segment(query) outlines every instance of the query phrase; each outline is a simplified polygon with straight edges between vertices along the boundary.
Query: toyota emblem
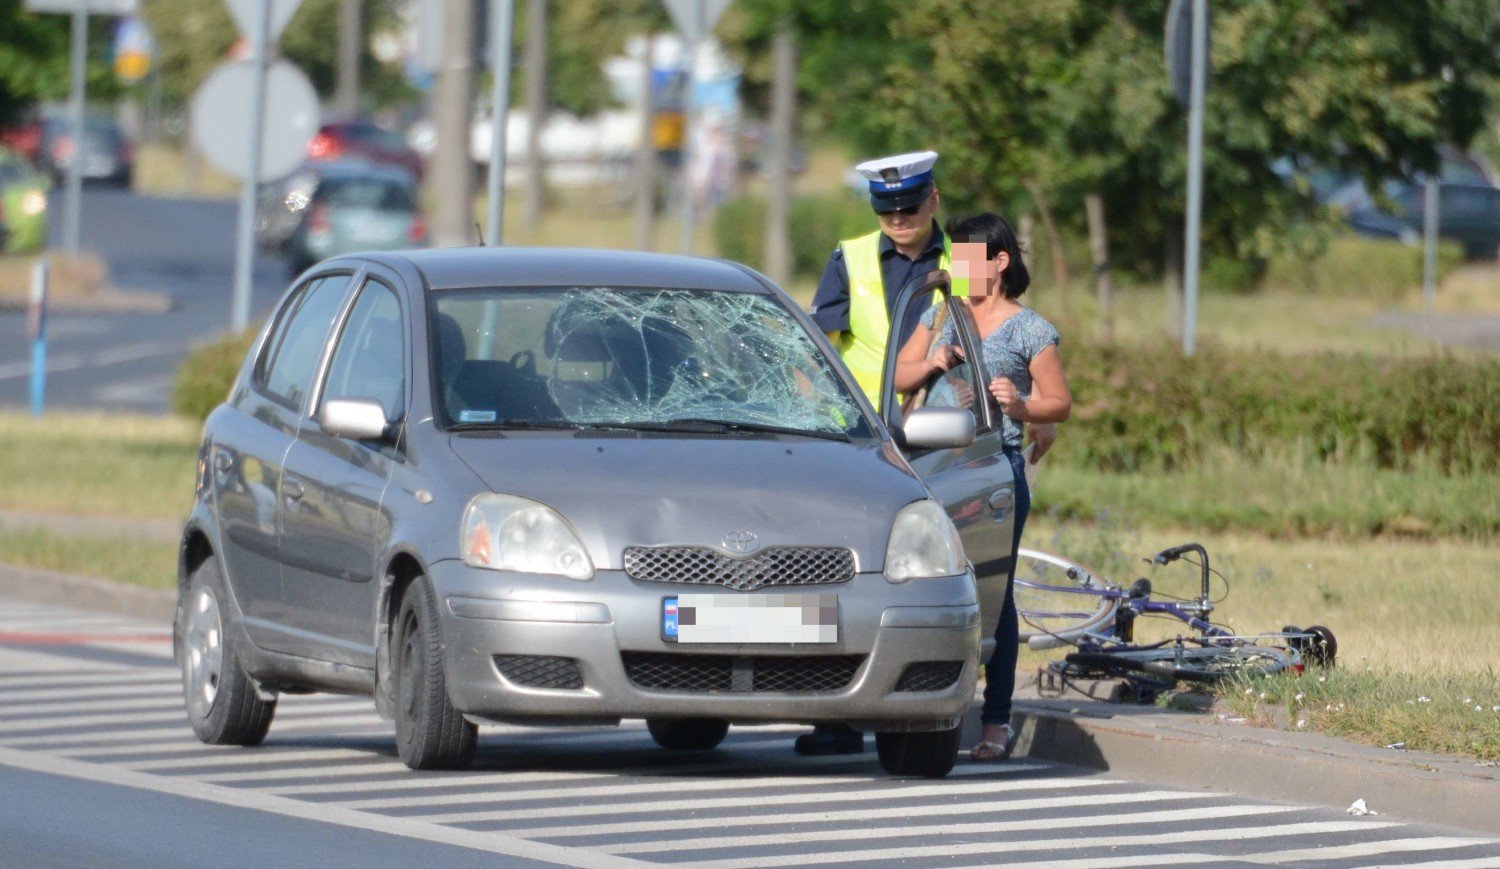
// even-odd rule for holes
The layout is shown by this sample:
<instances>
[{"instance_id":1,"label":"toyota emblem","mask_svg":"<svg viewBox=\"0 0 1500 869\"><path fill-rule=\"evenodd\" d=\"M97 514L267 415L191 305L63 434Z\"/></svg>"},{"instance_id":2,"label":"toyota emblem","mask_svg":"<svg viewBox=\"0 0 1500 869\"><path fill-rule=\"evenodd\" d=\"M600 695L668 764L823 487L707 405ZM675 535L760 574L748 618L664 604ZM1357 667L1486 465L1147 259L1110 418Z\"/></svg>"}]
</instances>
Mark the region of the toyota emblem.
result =
<instances>
[{"instance_id":1,"label":"toyota emblem","mask_svg":"<svg viewBox=\"0 0 1500 869\"><path fill-rule=\"evenodd\" d=\"M731 553L742 554L752 552L759 547L758 537L755 533L747 531L733 531L724 536L722 542L725 549Z\"/></svg>"}]
</instances>

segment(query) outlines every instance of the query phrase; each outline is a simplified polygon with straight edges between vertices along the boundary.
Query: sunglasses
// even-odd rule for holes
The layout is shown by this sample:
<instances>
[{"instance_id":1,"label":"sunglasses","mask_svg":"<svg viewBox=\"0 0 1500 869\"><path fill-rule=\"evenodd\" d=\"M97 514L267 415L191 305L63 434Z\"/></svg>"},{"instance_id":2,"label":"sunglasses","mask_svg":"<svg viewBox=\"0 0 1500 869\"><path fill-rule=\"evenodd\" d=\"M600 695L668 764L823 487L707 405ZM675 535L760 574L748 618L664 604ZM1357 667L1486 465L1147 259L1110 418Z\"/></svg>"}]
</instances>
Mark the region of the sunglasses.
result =
<instances>
[{"instance_id":1,"label":"sunglasses","mask_svg":"<svg viewBox=\"0 0 1500 869\"><path fill-rule=\"evenodd\" d=\"M919 204L907 207L895 209L879 213L883 216L889 216L900 215L910 217L917 215L926 203L919 203Z\"/></svg>"}]
</instances>

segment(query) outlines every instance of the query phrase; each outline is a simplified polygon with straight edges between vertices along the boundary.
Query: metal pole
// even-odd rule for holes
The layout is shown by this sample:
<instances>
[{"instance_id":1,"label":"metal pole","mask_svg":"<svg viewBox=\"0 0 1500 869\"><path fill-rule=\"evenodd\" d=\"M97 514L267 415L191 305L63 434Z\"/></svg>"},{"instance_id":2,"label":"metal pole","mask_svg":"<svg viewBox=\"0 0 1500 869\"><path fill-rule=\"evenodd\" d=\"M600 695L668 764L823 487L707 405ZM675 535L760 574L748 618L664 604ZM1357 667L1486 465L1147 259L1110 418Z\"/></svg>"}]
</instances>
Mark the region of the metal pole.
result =
<instances>
[{"instance_id":1,"label":"metal pole","mask_svg":"<svg viewBox=\"0 0 1500 869\"><path fill-rule=\"evenodd\" d=\"M1424 193L1424 250L1423 301L1424 311L1431 313L1435 310L1437 281L1437 249L1440 213L1440 183L1438 179L1430 177L1426 181Z\"/></svg>"},{"instance_id":2,"label":"metal pole","mask_svg":"<svg viewBox=\"0 0 1500 869\"><path fill-rule=\"evenodd\" d=\"M1203 156L1203 126L1207 39L1207 0L1194 0L1191 71L1192 72L1189 129L1189 158L1186 232L1185 237L1186 259L1184 274L1183 350L1186 356L1194 353L1200 266Z\"/></svg>"},{"instance_id":3,"label":"metal pole","mask_svg":"<svg viewBox=\"0 0 1500 869\"><path fill-rule=\"evenodd\" d=\"M682 251L684 255L693 255L694 246L695 205L691 180L691 175L697 147L695 142L697 122L696 89L696 64L699 53L703 28L703 0L695 0L692 7L692 27L689 35L687 62L686 91L684 97L684 137L681 173L682 217Z\"/></svg>"},{"instance_id":4,"label":"metal pole","mask_svg":"<svg viewBox=\"0 0 1500 869\"><path fill-rule=\"evenodd\" d=\"M501 246L503 237L504 178L506 169L506 135L509 108L512 36L514 15L514 0L493 0L495 6L491 8L492 117L493 124L488 183L486 245Z\"/></svg>"},{"instance_id":5,"label":"metal pole","mask_svg":"<svg viewBox=\"0 0 1500 869\"><path fill-rule=\"evenodd\" d=\"M653 139L654 104L652 88L655 34L648 32L643 36L641 63L641 93L640 140L637 146L635 172L636 186L634 208L636 249L649 252L654 247L655 225L656 153Z\"/></svg>"},{"instance_id":6,"label":"metal pole","mask_svg":"<svg viewBox=\"0 0 1500 869\"><path fill-rule=\"evenodd\" d=\"M81 2L72 12L70 76L71 80L68 110L72 149L66 174L66 217L64 229L64 246L67 254L77 254L80 248L81 226L81 202L86 61L87 57L87 10Z\"/></svg>"},{"instance_id":7,"label":"metal pole","mask_svg":"<svg viewBox=\"0 0 1500 869\"><path fill-rule=\"evenodd\" d=\"M791 276L790 241L788 231L788 219L792 179L790 167L795 116L795 80L797 63L795 37L789 19L783 18L778 24L773 43L774 70L773 83L771 149L764 263L767 275L780 286L787 286Z\"/></svg>"},{"instance_id":8,"label":"metal pole","mask_svg":"<svg viewBox=\"0 0 1500 869\"><path fill-rule=\"evenodd\" d=\"M239 200L231 328L236 334L247 329L252 286L255 212L264 129L266 62L270 12L270 0L260 0L251 38L251 62L255 64L250 105L252 133L248 145L247 164Z\"/></svg>"},{"instance_id":9,"label":"metal pole","mask_svg":"<svg viewBox=\"0 0 1500 869\"><path fill-rule=\"evenodd\" d=\"M547 64L548 6L547 0L530 0L528 7L528 28L526 52L526 95L529 124L527 134L527 158L528 166L524 205L524 214L527 232L535 233L542 216L545 194L545 162L542 150L542 133L548 116Z\"/></svg>"},{"instance_id":10,"label":"metal pole","mask_svg":"<svg viewBox=\"0 0 1500 869\"><path fill-rule=\"evenodd\" d=\"M474 167L469 147L474 95L472 37L475 17L472 0L439 0L442 5L442 54L433 109L437 137L436 150L429 164L429 190L433 203L433 246L464 246L472 243L474 226Z\"/></svg>"},{"instance_id":11,"label":"metal pole","mask_svg":"<svg viewBox=\"0 0 1500 869\"><path fill-rule=\"evenodd\" d=\"M335 111L342 115L352 116L358 113L360 100L360 71L362 56L363 9L361 0L340 0L338 50L334 101Z\"/></svg>"},{"instance_id":12,"label":"metal pole","mask_svg":"<svg viewBox=\"0 0 1500 869\"><path fill-rule=\"evenodd\" d=\"M32 342L32 366L30 388L31 411L34 416L42 416L44 404L47 346L46 324L47 314L47 297L49 277L49 265L45 258L39 258L34 266L29 309L29 329Z\"/></svg>"}]
</instances>

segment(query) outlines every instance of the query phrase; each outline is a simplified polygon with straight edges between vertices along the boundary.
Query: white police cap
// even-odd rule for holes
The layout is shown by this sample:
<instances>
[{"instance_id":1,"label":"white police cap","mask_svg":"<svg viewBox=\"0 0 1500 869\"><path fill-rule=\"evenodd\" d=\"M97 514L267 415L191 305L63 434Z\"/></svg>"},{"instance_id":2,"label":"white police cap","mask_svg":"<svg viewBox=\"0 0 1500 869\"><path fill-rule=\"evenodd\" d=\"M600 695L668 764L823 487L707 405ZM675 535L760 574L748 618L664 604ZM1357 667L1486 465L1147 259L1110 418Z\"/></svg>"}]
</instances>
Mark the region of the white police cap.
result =
<instances>
[{"instance_id":1,"label":"white police cap","mask_svg":"<svg viewBox=\"0 0 1500 869\"><path fill-rule=\"evenodd\" d=\"M856 168L868 181L872 207L878 212L887 212L920 204L927 197L933 182L933 167L939 155L933 151L921 151L875 159L858 164Z\"/></svg>"}]
</instances>

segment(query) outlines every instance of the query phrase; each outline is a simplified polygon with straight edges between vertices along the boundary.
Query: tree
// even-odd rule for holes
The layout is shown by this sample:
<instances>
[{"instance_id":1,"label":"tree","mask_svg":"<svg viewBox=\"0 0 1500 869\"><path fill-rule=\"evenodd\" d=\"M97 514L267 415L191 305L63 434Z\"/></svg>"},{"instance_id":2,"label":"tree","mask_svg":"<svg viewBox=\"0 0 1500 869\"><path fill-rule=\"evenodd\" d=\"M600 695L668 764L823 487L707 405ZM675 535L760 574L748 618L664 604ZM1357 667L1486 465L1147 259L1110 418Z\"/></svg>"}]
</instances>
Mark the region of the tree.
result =
<instances>
[{"instance_id":1,"label":"tree","mask_svg":"<svg viewBox=\"0 0 1500 869\"><path fill-rule=\"evenodd\" d=\"M37 102L62 100L67 97L70 79L70 16L55 14L37 14L25 11L22 0L0 0L0 125L15 123ZM86 71L86 88L91 98L106 98L119 92L120 87L104 55L113 20L91 15L89 31L89 53Z\"/></svg>"}]
</instances>

